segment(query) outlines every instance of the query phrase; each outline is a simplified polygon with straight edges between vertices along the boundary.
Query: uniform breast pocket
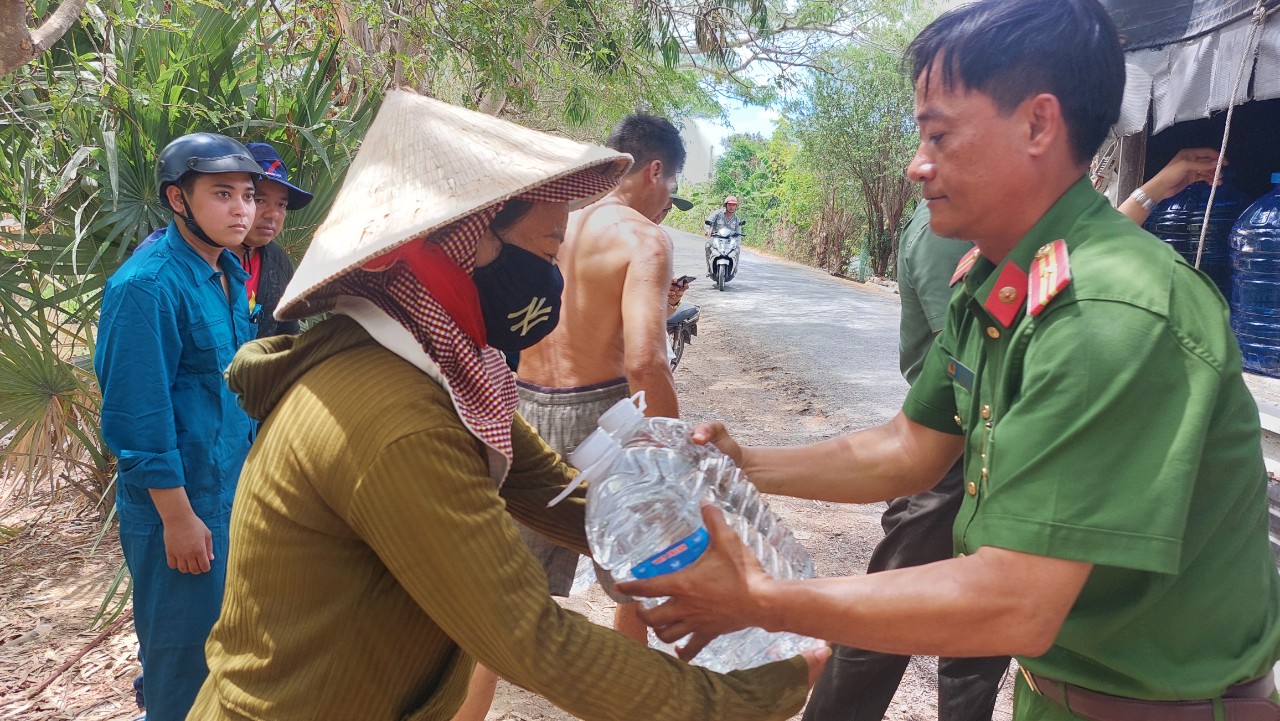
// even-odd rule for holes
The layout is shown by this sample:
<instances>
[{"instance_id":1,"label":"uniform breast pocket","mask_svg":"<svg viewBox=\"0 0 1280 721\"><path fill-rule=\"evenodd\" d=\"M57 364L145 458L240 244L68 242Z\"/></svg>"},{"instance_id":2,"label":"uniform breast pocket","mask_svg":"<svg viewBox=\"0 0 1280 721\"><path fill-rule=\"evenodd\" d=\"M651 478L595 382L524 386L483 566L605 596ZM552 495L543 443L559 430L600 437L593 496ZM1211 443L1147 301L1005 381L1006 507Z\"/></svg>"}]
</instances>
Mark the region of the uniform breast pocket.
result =
<instances>
[{"instance_id":1,"label":"uniform breast pocket","mask_svg":"<svg viewBox=\"0 0 1280 721\"><path fill-rule=\"evenodd\" d=\"M952 384L957 414L957 423L963 431L967 432L975 418L974 397L972 393L975 375L973 371L952 356L947 362L946 373Z\"/></svg>"},{"instance_id":2,"label":"uniform breast pocket","mask_svg":"<svg viewBox=\"0 0 1280 721\"><path fill-rule=\"evenodd\" d=\"M229 323L223 319L193 326L190 331L190 343L184 346L181 365L183 370L190 373L220 373L225 365L229 364L231 354L235 346Z\"/></svg>"},{"instance_id":3,"label":"uniform breast pocket","mask_svg":"<svg viewBox=\"0 0 1280 721\"><path fill-rule=\"evenodd\" d=\"M955 397L955 403L957 414L957 424L963 432L968 432L972 424L977 418L973 395L969 390L959 383L953 383L952 386Z\"/></svg>"}]
</instances>

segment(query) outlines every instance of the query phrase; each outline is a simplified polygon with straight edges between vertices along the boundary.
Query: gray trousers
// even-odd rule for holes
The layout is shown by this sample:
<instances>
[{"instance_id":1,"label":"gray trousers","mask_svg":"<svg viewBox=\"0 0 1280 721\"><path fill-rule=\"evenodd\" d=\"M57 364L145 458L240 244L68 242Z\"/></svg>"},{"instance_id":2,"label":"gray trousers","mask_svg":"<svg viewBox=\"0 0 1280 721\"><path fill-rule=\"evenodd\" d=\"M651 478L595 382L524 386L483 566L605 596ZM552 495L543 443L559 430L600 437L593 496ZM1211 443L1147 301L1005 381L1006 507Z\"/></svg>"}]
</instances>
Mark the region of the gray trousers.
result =
<instances>
[{"instance_id":1,"label":"gray trousers","mask_svg":"<svg viewBox=\"0 0 1280 721\"><path fill-rule=\"evenodd\" d=\"M626 379L584 388L549 389L518 381L518 412L554 450L566 458L586 436L596 429L598 418L618 401L630 395ZM522 539L541 564L548 578L550 594L554 596L568 596L574 580L579 554L573 550L555 545L524 525L516 522Z\"/></svg>"},{"instance_id":2,"label":"gray trousers","mask_svg":"<svg viewBox=\"0 0 1280 721\"><path fill-rule=\"evenodd\" d=\"M868 573L927 564L953 557L952 529L963 495L963 461L959 461L930 491L893 500L881 518L886 537L877 545L868 566ZM837 644L804 710L803 721L881 721L896 692L910 657L873 652ZM975 658L940 658L938 663L939 721L990 721L1001 681L1009 664L1009 656Z\"/></svg>"}]
</instances>

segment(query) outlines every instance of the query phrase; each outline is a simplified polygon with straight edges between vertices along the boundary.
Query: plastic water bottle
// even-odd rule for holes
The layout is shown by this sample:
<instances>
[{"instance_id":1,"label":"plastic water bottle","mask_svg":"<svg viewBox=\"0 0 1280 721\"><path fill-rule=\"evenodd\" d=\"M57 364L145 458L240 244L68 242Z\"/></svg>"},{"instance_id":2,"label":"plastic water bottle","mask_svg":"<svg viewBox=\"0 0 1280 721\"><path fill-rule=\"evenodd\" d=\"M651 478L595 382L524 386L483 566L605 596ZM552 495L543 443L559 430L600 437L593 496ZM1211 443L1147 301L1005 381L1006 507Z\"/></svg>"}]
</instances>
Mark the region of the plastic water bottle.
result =
<instances>
[{"instance_id":1,"label":"plastic water bottle","mask_svg":"<svg viewBox=\"0 0 1280 721\"><path fill-rule=\"evenodd\" d=\"M642 444L670 449L700 462L712 501L721 509L727 522L756 554L766 572L777 578L809 578L813 576L812 557L770 510L756 488L730 458L711 445L694 444L691 440L691 427L678 419L645 416L642 411L643 393L638 393L630 399L620 401L598 418L599 430L623 446Z\"/></svg>"},{"instance_id":2,"label":"plastic water bottle","mask_svg":"<svg viewBox=\"0 0 1280 721\"><path fill-rule=\"evenodd\" d=\"M581 470L580 479L591 482L587 497L586 523L588 539L596 561L618 581L648 578L679 570L698 560L710 541L699 511L704 499L716 503L725 513L728 522L759 559L767 574L782 578L812 577L812 558L768 509L762 497L730 459L712 447L695 445L689 439L689 426L675 419L647 418L629 401L622 401L601 418L600 426L570 455L570 462ZM747 668L790 657L821 644L817 640L787 633L770 633L756 627L719 637L700 652L691 662L719 672ZM671 648L651 636L651 643L670 652ZM650 608L664 599L641 599Z\"/></svg>"},{"instance_id":3,"label":"plastic water bottle","mask_svg":"<svg viewBox=\"0 0 1280 721\"><path fill-rule=\"evenodd\" d=\"M1231 324L1239 342L1246 371L1280 378L1280 173L1272 173L1271 180L1274 187L1244 211L1233 227L1230 238L1232 274Z\"/></svg>"},{"instance_id":4,"label":"plastic water bottle","mask_svg":"<svg viewBox=\"0 0 1280 721\"><path fill-rule=\"evenodd\" d=\"M1154 235L1167 243L1194 266L1211 190L1209 183L1201 181L1191 184L1178 193L1162 202L1152 211L1143 227ZM1231 296L1231 270L1228 247L1228 239L1234 222L1249 202L1249 197L1234 184L1234 171L1228 168L1223 170L1223 179L1215 194L1200 265L1200 269L1213 280L1225 298Z\"/></svg>"},{"instance_id":5,"label":"plastic water bottle","mask_svg":"<svg viewBox=\"0 0 1280 721\"><path fill-rule=\"evenodd\" d=\"M586 593L596 581L596 576L591 558L585 556L581 556L576 567L574 577L569 594L572 597L578 597Z\"/></svg>"}]
</instances>

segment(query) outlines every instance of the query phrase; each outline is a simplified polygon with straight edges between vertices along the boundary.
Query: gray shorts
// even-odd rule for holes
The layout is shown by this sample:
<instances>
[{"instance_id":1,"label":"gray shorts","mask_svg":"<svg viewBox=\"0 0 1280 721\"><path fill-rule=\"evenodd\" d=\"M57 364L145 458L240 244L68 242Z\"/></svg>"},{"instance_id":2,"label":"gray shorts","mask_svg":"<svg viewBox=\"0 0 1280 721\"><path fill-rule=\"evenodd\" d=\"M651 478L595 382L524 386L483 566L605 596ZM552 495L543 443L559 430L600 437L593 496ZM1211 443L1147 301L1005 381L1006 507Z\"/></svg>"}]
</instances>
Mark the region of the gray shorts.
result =
<instances>
[{"instance_id":1,"label":"gray shorts","mask_svg":"<svg viewBox=\"0 0 1280 721\"><path fill-rule=\"evenodd\" d=\"M596 428L598 418L620 400L631 395L625 378L585 387L562 389L550 389L518 380L518 412L554 450L566 457ZM517 523L522 539L542 565L549 581L549 590L552 596L567 596L572 586L579 557L575 551L553 544L522 524Z\"/></svg>"}]
</instances>

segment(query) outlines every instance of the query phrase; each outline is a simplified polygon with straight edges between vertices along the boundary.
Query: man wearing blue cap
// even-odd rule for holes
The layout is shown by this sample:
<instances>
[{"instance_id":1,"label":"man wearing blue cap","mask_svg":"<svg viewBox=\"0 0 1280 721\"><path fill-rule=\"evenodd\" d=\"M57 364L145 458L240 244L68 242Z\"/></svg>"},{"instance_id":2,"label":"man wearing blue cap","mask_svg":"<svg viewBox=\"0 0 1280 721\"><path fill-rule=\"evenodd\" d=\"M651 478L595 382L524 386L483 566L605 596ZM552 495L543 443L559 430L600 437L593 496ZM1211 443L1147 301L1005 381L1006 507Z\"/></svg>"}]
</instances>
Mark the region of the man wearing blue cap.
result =
<instances>
[{"instance_id":1,"label":"man wearing blue cap","mask_svg":"<svg viewBox=\"0 0 1280 721\"><path fill-rule=\"evenodd\" d=\"M287 168L276 151L269 143L256 142L245 144L263 171L263 179L259 181L256 199L256 217L239 255L243 267L251 275L246 284L250 309L257 319L257 338L299 333L299 321L277 321L273 314L285 288L292 278L294 269L287 253L272 242L282 230L287 211L301 209L311 202L314 196L289 182Z\"/></svg>"}]
</instances>

